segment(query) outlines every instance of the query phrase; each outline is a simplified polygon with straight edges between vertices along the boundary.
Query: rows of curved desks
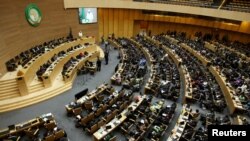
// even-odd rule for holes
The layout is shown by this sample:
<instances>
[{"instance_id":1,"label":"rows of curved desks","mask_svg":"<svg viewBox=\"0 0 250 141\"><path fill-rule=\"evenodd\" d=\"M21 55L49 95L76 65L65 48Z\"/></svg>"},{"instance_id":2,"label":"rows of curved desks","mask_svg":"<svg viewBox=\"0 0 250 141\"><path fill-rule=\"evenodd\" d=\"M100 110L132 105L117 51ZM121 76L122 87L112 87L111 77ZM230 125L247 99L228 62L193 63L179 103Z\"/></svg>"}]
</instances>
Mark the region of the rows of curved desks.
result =
<instances>
[{"instance_id":1,"label":"rows of curved desks","mask_svg":"<svg viewBox=\"0 0 250 141\"><path fill-rule=\"evenodd\" d=\"M64 50L65 51L70 48L77 45L82 44L80 45L94 44L95 42L95 38L91 37L86 37L84 38L78 39L74 41L66 43L64 43L53 49L48 50L43 54L40 56L38 56L30 61L24 68L20 69L17 73L17 81L19 88L19 90L21 95L26 95L29 93L28 90L28 86L29 86L36 76L36 72L40 67L43 64L47 62L47 60L51 58L54 54L58 54L59 52ZM80 50L77 52L75 52L70 55L66 56L65 59L61 59L65 61L59 61L61 62L51 67L55 67L55 69L54 68L50 68L49 71L52 70L50 76L52 81L53 80L54 80L59 71L59 67L64 65L64 63L66 60L80 52ZM51 85L51 81L48 85L48 81L47 83L46 81L45 86L47 86L47 87ZM96 48L90 48L90 50L94 50ZM58 64L58 67L56 67L57 66Z\"/></svg>"},{"instance_id":2,"label":"rows of curved desks","mask_svg":"<svg viewBox=\"0 0 250 141\"><path fill-rule=\"evenodd\" d=\"M226 81L225 75L221 74L220 70L213 66L209 66L208 68L211 73L212 73L219 85L224 95L227 105L229 109L230 114L232 114L236 111L243 111L244 109L238 97L235 93L235 91L232 86L228 83ZM196 51L192 49L192 48L187 45L182 43L180 46L187 50L192 54L198 58L203 64L204 65L208 65L206 64L211 61L208 60ZM168 36L165 37L171 41L176 40Z\"/></svg>"},{"instance_id":3,"label":"rows of curved desks","mask_svg":"<svg viewBox=\"0 0 250 141\"><path fill-rule=\"evenodd\" d=\"M186 99L192 99L192 91L191 78L189 72L188 72L186 67L182 63L182 59L172 50L164 45L163 45L158 41L151 38L147 36L146 38L149 40L150 40L156 44L164 49L165 51L171 58L177 66L178 68L178 70L180 74L180 78L185 81L183 86L184 92L185 93L184 98L182 102L185 103Z\"/></svg>"}]
</instances>

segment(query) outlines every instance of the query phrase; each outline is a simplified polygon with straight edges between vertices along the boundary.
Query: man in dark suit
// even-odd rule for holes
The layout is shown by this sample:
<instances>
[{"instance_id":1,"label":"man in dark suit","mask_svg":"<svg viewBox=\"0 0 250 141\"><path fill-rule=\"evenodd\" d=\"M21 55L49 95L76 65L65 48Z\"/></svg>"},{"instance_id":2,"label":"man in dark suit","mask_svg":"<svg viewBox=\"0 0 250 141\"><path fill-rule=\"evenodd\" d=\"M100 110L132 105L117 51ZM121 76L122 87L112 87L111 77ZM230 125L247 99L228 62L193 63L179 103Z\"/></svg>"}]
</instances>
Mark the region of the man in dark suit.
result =
<instances>
[{"instance_id":1,"label":"man in dark suit","mask_svg":"<svg viewBox=\"0 0 250 141\"><path fill-rule=\"evenodd\" d=\"M108 64L109 58L109 52L107 51L105 51L105 58L106 66Z\"/></svg>"},{"instance_id":2,"label":"man in dark suit","mask_svg":"<svg viewBox=\"0 0 250 141\"><path fill-rule=\"evenodd\" d=\"M97 60L97 64L96 62L97 66L97 71L101 71L101 61L98 56Z\"/></svg>"}]
</instances>

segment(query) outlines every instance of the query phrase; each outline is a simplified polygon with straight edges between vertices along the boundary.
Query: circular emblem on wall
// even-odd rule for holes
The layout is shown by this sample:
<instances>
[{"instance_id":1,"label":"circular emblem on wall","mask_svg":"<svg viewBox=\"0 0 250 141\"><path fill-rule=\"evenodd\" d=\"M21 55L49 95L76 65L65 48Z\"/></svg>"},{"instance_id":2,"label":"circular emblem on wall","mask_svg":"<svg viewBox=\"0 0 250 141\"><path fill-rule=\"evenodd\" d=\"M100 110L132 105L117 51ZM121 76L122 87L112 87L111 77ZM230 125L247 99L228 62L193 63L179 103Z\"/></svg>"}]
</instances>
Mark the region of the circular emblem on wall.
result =
<instances>
[{"instance_id":1,"label":"circular emblem on wall","mask_svg":"<svg viewBox=\"0 0 250 141\"><path fill-rule=\"evenodd\" d=\"M36 6L38 5L33 4L29 4L25 9L25 14L26 18L30 25L35 26L35 27L39 25L41 21L42 17L42 15L40 9Z\"/></svg>"}]
</instances>

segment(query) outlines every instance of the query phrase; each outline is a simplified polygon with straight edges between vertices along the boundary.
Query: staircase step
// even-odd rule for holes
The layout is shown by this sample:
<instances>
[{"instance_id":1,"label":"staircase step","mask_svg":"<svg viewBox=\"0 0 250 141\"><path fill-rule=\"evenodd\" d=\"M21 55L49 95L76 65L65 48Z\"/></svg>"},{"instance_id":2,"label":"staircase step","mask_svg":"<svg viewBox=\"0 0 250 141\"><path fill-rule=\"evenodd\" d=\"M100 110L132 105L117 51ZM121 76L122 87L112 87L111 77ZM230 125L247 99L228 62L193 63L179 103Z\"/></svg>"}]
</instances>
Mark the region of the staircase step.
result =
<instances>
[{"instance_id":1,"label":"staircase step","mask_svg":"<svg viewBox=\"0 0 250 141\"><path fill-rule=\"evenodd\" d=\"M14 89L18 89L18 86L16 85L8 85L10 86L1 87L0 85L0 92L6 90Z\"/></svg>"},{"instance_id":2,"label":"staircase step","mask_svg":"<svg viewBox=\"0 0 250 141\"><path fill-rule=\"evenodd\" d=\"M45 100L51 98L64 92L72 88L72 83L68 83L63 86L53 91L31 98L20 101L14 103L1 105L0 103L0 113L3 112L4 112L20 108L28 106Z\"/></svg>"},{"instance_id":3,"label":"staircase step","mask_svg":"<svg viewBox=\"0 0 250 141\"><path fill-rule=\"evenodd\" d=\"M38 83L34 85L28 87L28 89L29 93L33 93L41 90L44 89L44 86L42 82L40 83Z\"/></svg>"},{"instance_id":4,"label":"staircase step","mask_svg":"<svg viewBox=\"0 0 250 141\"><path fill-rule=\"evenodd\" d=\"M0 83L0 88L2 88L12 86L17 86L17 83L16 82L13 82L9 83Z\"/></svg>"},{"instance_id":5,"label":"staircase step","mask_svg":"<svg viewBox=\"0 0 250 141\"><path fill-rule=\"evenodd\" d=\"M3 97L16 96L20 96L20 93L16 92L12 92L10 93L0 94L0 99L5 98Z\"/></svg>"},{"instance_id":6,"label":"staircase step","mask_svg":"<svg viewBox=\"0 0 250 141\"><path fill-rule=\"evenodd\" d=\"M9 99L21 96L18 94L14 94L12 95L7 95L3 97L0 96L0 101L3 100Z\"/></svg>"},{"instance_id":7,"label":"staircase step","mask_svg":"<svg viewBox=\"0 0 250 141\"><path fill-rule=\"evenodd\" d=\"M6 80L0 80L0 84L4 84L13 83L15 82L16 84L16 79L10 79Z\"/></svg>"},{"instance_id":8,"label":"staircase step","mask_svg":"<svg viewBox=\"0 0 250 141\"><path fill-rule=\"evenodd\" d=\"M31 85L28 87L33 88L44 87L43 83L38 83L40 84Z\"/></svg>"},{"instance_id":9,"label":"staircase step","mask_svg":"<svg viewBox=\"0 0 250 141\"><path fill-rule=\"evenodd\" d=\"M44 89L44 87L40 86L39 87L29 88L28 92L29 90L29 93L33 93Z\"/></svg>"},{"instance_id":10,"label":"staircase step","mask_svg":"<svg viewBox=\"0 0 250 141\"><path fill-rule=\"evenodd\" d=\"M19 90L17 89L10 89L6 90L1 90L0 93L0 97L2 95L6 95L15 93L19 93Z\"/></svg>"}]
</instances>

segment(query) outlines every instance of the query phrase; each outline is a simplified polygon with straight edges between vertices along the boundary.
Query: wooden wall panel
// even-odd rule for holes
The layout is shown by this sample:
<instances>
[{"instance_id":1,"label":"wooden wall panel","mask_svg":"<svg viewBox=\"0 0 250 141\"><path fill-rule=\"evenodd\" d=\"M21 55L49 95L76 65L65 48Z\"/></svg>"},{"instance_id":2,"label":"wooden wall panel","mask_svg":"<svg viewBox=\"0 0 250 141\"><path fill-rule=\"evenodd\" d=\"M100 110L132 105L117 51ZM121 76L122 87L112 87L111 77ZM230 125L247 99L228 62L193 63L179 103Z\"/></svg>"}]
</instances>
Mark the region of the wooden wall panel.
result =
<instances>
[{"instance_id":1,"label":"wooden wall panel","mask_svg":"<svg viewBox=\"0 0 250 141\"><path fill-rule=\"evenodd\" d=\"M83 34L98 37L98 24L79 24L78 9L69 9L65 10L64 5L62 0L26 0L19 0L13 1L5 0L1 0L0 9L0 18L1 16L0 25L0 61L0 74L4 74L6 71L5 62L10 59L17 55L23 51L28 49L35 45L37 45L55 38L64 37L68 35L70 26L72 29L73 36L77 36L79 31L82 30ZM40 9L43 15L41 24L37 27L33 27L29 25L25 18L25 7L30 3L35 3Z\"/></svg>"},{"instance_id":2,"label":"wooden wall panel","mask_svg":"<svg viewBox=\"0 0 250 141\"><path fill-rule=\"evenodd\" d=\"M103 16L103 12L104 14L103 10L105 9L98 9L98 19L99 33L99 38L100 40L103 35L104 37L104 24L103 19L104 21Z\"/></svg>"},{"instance_id":3,"label":"wooden wall panel","mask_svg":"<svg viewBox=\"0 0 250 141\"><path fill-rule=\"evenodd\" d=\"M136 36L140 31L140 21L134 21L134 27L133 32L133 36Z\"/></svg>"},{"instance_id":4,"label":"wooden wall panel","mask_svg":"<svg viewBox=\"0 0 250 141\"><path fill-rule=\"evenodd\" d=\"M107 38L109 33L109 9L105 9L103 10L104 12L103 17L104 21L103 19L104 23L103 21L104 27L104 37Z\"/></svg>"},{"instance_id":5,"label":"wooden wall panel","mask_svg":"<svg viewBox=\"0 0 250 141\"><path fill-rule=\"evenodd\" d=\"M134 15L134 20L138 20L140 17L140 11L139 10L135 10Z\"/></svg>"},{"instance_id":6,"label":"wooden wall panel","mask_svg":"<svg viewBox=\"0 0 250 141\"><path fill-rule=\"evenodd\" d=\"M126 37L128 37L129 21L129 10L125 9L127 10L122 11L124 12L124 17L123 22L124 20L123 31L124 29L123 33L124 31L123 35Z\"/></svg>"},{"instance_id":7,"label":"wooden wall panel","mask_svg":"<svg viewBox=\"0 0 250 141\"><path fill-rule=\"evenodd\" d=\"M124 30L124 10L123 9L119 9L119 15L118 28L118 36L121 36L119 37L123 36Z\"/></svg>"},{"instance_id":8,"label":"wooden wall panel","mask_svg":"<svg viewBox=\"0 0 250 141\"><path fill-rule=\"evenodd\" d=\"M109 27L108 34L113 34L114 32L114 9L107 9L109 10L108 14L109 13L108 19L109 17L108 22L109 20Z\"/></svg>"},{"instance_id":9,"label":"wooden wall panel","mask_svg":"<svg viewBox=\"0 0 250 141\"><path fill-rule=\"evenodd\" d=\"M134 21L134 17L135 13L134 15L135 11L134 13L135 10L129 10L129 15L128 28L129 26L128 31L128 37L132 37L133 35Z\"/></svg>"},{"instance_id":10,"label":"wooden wall panel","mask_svg":"<svg viewBox=\"0 0 250 141\"><path fill-rule=\"evenodd\" d=\"M114 9L114 33L116 37L118 34L119 29L118 31L119 25L118 27L119 23L118 20L119 22L119 15L118 11L120 11L118 9Z\"/></svg>"},{"instance_id":11,"label":"wooden wall panel","mask_svg":"<svg viewBox=\"0 0 250 141\"><path fill-rule=\"evenodd\" d=\"M153 22L151 21L150 21L148 26L148 30L151 30L151 34L154 35L156 34L156 29L155 31L153 25L155 24L150 24Z\"/></svg>"},{"instance_id":12,"label":"wooden wall panel","mask_svg":"<svg viewBox=\"0 0 250 141\"><path fill-rule=\"evenodd\" d=\"M237 32L250 32L250 22L243 22L240 25L220 22L216 21L207 21L209 20L181 17L168 16L158 15L154 15L142 14L141 10L125 9L113 9L108 11L110 16L113 10L113 20L109 16L109 23L111 23L106 30L110 33L114 30L115 35L129 37L138 33L142 30L140 26L141 22L140 21L148 22L147 31L151 30L152 35L158 34L164 31L165 32L169 30L173 31L174 30L178 31L187 32L188 36L192 38L195 32L213 33L217 28L216 32L221 33L221 38L225 34L231 34L235 35L229 38L232 39L241 39L247 42L247 34L237 34ZM238 36L245 36L242 38L236 37ZM238 31L233 33L229 31ZM102 15L105 16L105 14Z\"/></svg>"}]
</instances>

